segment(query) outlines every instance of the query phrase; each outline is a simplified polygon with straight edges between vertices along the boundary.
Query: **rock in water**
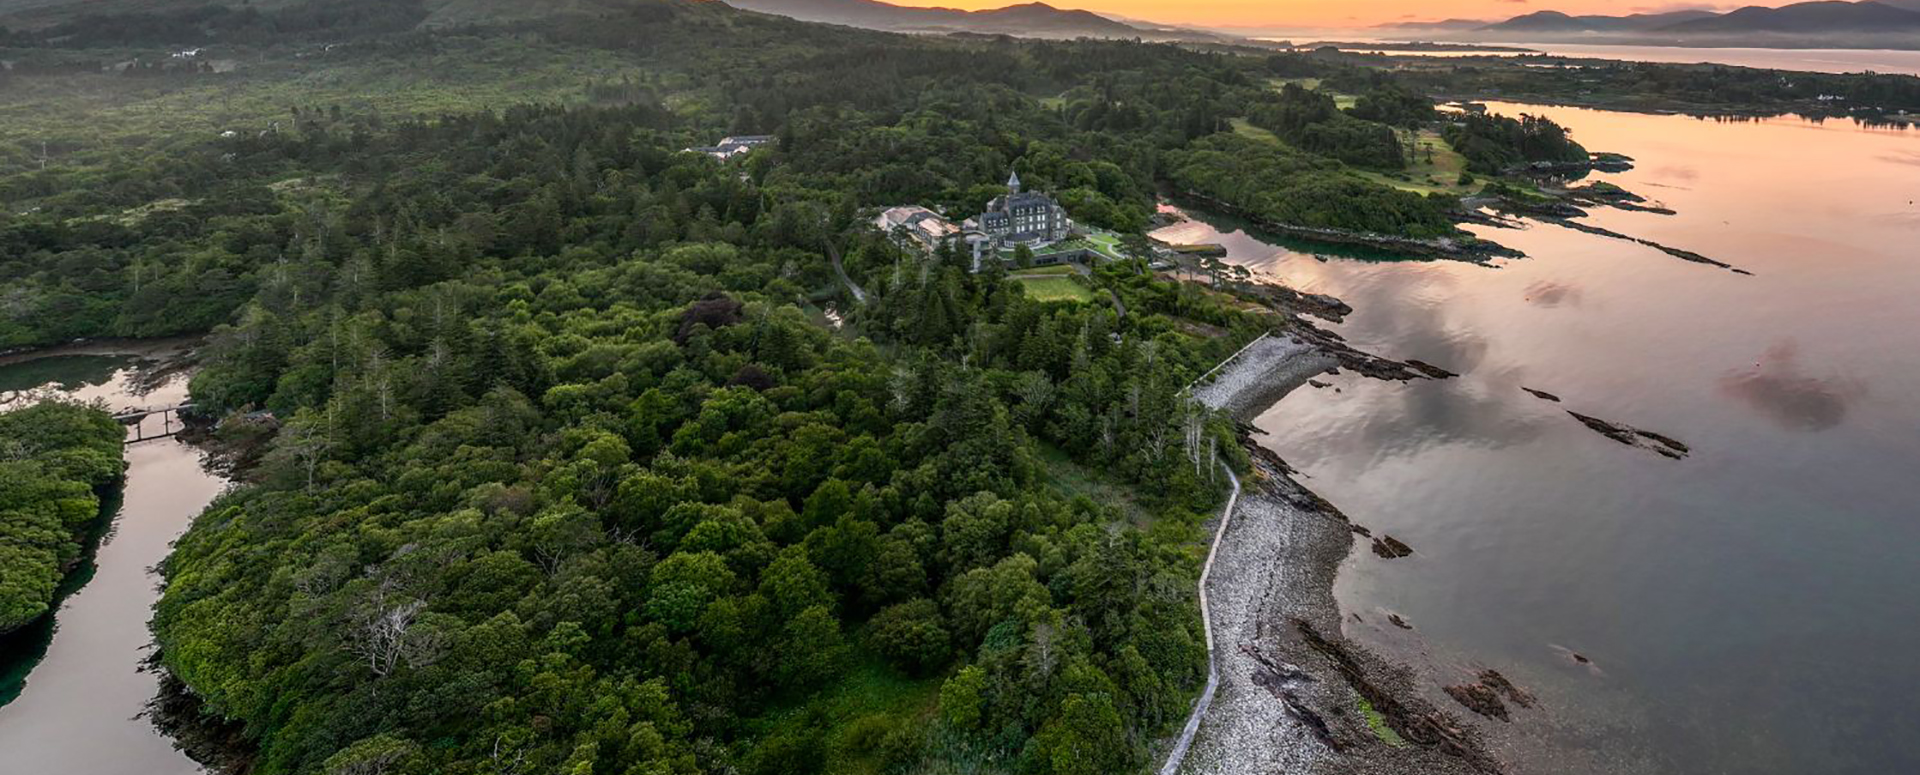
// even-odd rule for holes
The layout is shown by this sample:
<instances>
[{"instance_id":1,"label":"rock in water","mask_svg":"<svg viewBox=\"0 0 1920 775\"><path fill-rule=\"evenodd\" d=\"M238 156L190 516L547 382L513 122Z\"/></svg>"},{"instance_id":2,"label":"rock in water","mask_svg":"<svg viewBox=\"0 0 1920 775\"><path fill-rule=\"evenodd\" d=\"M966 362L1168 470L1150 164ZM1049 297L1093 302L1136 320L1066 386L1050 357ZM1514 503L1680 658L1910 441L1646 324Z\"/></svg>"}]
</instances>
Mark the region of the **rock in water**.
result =
<instances>
[{"instance_id":1,"label":"rock in water","mask_svg":"<svg viewBox=\"0 0 1920 775\"><path fill-rule=\"evenodd\" d=\"M1445 686L1444 691L1464 707L1480 715L1510 723L1510 712L1495 691L1480 683Z\"/></svg>"},{"instance_id":2,"label":"rock in water","mask_svg":"<svg viewBox=\"0 0 1920 775\"><path fill-rule=\"evenodd\" d=\"M1413 551L1410 546L1388 535L1383 535L1372 540L1372 551L1381 558L1392 559L1401 558L1411 555Z\"/></svg>"}]
</instances>

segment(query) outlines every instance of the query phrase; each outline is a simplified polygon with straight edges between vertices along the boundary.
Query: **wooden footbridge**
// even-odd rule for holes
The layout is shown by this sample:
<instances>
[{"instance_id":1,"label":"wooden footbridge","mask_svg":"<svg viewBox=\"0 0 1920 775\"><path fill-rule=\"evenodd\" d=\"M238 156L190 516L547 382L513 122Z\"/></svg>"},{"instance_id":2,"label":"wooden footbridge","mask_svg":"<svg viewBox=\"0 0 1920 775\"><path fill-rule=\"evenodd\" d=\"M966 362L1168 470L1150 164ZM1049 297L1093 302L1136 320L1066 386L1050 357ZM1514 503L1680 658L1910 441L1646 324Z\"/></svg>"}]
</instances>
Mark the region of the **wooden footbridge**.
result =
<instances>
[{"instance_id":1,"label":"wooden footbridge","mask_svg":"<svg viewBox=\"0 0 1920 775\"><path fill-rule=\"evenodd\" d=\"M186 403L177 405L126 410L114 415L114 419L125 425L132 426L133 432L126 443L133 443L176 436L186 425L179 416L181 411L191 409L194 404ZM163 424L158 433L147 433L145 427L146 418L157 415L162 416Z\"/></svg>"}]
</instances>

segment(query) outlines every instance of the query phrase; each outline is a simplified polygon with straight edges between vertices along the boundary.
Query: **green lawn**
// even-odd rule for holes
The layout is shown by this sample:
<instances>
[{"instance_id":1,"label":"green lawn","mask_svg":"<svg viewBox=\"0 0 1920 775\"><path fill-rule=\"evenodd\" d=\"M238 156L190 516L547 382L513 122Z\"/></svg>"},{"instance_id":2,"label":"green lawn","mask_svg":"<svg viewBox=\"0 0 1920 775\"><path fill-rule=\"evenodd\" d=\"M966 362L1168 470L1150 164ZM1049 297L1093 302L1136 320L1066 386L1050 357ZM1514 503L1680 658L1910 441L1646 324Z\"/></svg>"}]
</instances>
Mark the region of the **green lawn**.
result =
<instances>
[{"instance_id":1,"label":"green lawn","mask_svg":"<svg viewBox=\"0 0 1920 775\"><path fill-rule=\"evenodd\" d=\"M1436 192L1463 195L1476 188L1477 184L1463 186L1459 184L1460 174L1466 170L1466 159L1457 152L1434 130L1422 129L1416 134L1404 130L1400 131L1402 142L1412 139L1416 150L1406 170L1395 173L1364 171L1359 174L1384 185L1423 194Z\"/></svg>"},{"instance_id":2,"label":"green lawn","mask_svg":"<svg viewBox=\"0 0 1920 775\"><path fill-rule=\"evenodd\" d=\"M1021 282L1027 295L1031 298L1043 302L1065 301L1088 303L1095 299L1093 292L1070 277L1062 276L1029 275L1015 278Z\"/></svg>"},{"instance_id":3,"label":"green lawn","mask_svg":"<svg viewBox=\"0 0 1920 775\"><path fill-rule=\"evenodd\" d=\"M1120 236L1111 232L1099 231L1088 235L1085 239L1094 249L1110 260L1121 260L1125 257L1120 246Z\"/></svg>"},{"instance_id":4,"label":"green lawn","mask_svg":"<svg viewBox=\"0 0 1920 775\"><path fill-rule=\"evenodd\" d=\"M1017 278L1068 275L1075 273L1073 266L1063 264L1057 264L1014 271L1009 274L1010 277Z\"/></svg>"}]
</instances>

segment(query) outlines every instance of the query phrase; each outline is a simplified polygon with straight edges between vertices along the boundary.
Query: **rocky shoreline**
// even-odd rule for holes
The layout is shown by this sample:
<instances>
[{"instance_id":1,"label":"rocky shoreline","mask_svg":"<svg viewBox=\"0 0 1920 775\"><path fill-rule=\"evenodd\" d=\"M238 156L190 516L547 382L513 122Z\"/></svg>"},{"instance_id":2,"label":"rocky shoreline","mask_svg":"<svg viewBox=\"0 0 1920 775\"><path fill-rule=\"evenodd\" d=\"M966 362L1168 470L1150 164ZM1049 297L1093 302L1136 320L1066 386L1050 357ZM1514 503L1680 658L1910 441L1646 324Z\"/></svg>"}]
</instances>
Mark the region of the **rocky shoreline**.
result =
<instances>
[{"instance_id":1,"label":"rocky shoreline","mask_svg":"<svg viewBox=\"0 0 1920 775\"><path fill-rule=\"evenodd\" d=\"M1502 773L1473 727L1421 696L1410 670L1391 664L1345 637L1333 587L1338 568L1352 550L1355 536L1366 534L1335 507L1299 483L1290 465L1243 434L1242 441L1255 463L1233 517L1220 539L1208 584L1210 626L1215 636L1220 683L1178 773L1201 775L1256 772L1350 775ZM1275 336L1247 348L1194 396L1244 422L1317 374L1334 370L1346 360L1303 337Z\"/></svg>"}]
</instances>

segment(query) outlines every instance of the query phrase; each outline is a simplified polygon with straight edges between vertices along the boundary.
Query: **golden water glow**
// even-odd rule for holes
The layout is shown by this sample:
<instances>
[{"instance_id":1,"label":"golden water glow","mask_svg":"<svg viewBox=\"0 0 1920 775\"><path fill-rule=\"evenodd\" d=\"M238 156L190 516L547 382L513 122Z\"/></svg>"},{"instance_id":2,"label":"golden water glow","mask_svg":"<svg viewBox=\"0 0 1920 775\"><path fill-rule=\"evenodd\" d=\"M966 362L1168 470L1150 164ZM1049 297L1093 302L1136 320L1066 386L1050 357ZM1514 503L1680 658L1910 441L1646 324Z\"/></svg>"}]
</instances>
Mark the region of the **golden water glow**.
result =
<instances>
[{"instance_id":1,"label":"golden water glow","mask_svg":"<svg viewBox=\"0 0 1920 775\"><path fill-rule=\"evenodd\" d=\"M1711 3L1652 2L1624 4L1611 0L1445 0L1438 2L1415 0L1187 0L1179 3L1166 0L1049 0L1048 5L1159 22L1220 26L1317 27L1369 26L1402 21L1435 21L1450 18L1496 20L1547 9L1573 14L1619 15L1714 7L1724 10L1747 5L1779 6L1787 3L1783 0L1761 0L1757 2ZM944 7L977 10L1019 4L1023 0L886 0L897 5Z\"/></svg>"}]
</instances>

